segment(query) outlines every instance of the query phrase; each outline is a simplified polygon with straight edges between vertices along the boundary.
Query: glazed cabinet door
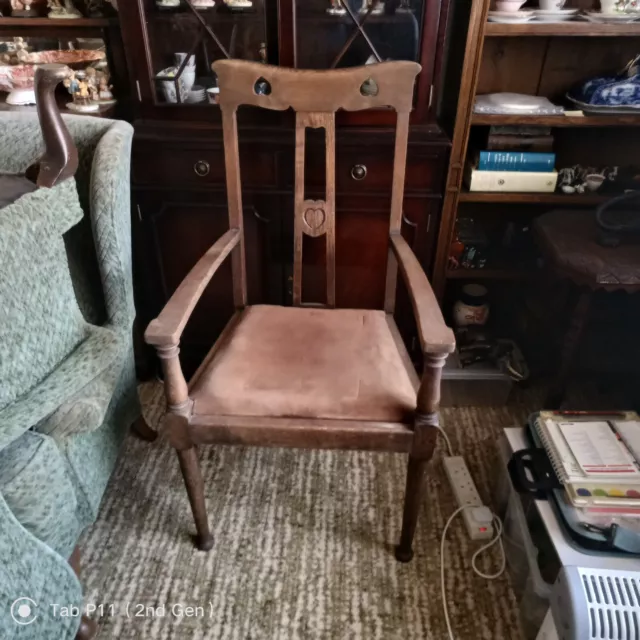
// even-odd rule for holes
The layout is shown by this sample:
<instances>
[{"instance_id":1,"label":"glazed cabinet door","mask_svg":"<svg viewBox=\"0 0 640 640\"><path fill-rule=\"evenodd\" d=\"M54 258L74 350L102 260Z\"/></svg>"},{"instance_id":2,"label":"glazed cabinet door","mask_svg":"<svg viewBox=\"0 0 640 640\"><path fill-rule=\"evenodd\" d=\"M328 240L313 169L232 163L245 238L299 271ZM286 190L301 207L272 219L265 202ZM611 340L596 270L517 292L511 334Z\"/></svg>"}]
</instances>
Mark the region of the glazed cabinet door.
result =
<instances>
[{"instance_id":1,"label":"glazed cabinet door","mask_svg":"<svg viewBox=\"0 0 640 640\"><path fill-rule=\"evenodd\" d=\"M138 314L144 326L159 313L172 294L199 259L218 238L229 229L225 194L186 192L143 192L134 193L135 209L138 215L137 228L136 265L139 271L137 280L144 283L144 290L137 289ZM282 299L282 277L277 252L280 221L275 201L266 196L254 199L250 194L245 194L244 223L248 297L249 304L269 303L278 305ZM186 374L191 375L224 327L234 311L230 260L226 260L212 279L193 313L183 335L180 357Z\"/></svg>"},{"instance_id":2,"label":"glazed cabinet door","mask_svg":"<svg viewBox=\"0 0 640 640\"><path fill-rule=\"evenodd\" d=\"M232 58L277 63L277 12L274 0L128 0L120 5L120 14L126 48L132 72L135 92L143 116L162 117L169 119L212 119L212 108L218 111L215 103L217 82L210 64L219 59Z\"/></svg>"},{"instance_id":3,"label":"glazed cabinet door","mask_svg":"<svg viewBox=\"0 0 640 640\"><path fill-rule=\"evenodd\" d=\"M281 29L280 54L281 64L306 69L332 69L358 66L391 60L407 60L422 63L422 72L418 79L416 95L416 111L413 116L414 123L423 120L430 110L433 84L439 68L441 42L439 38L445 20L441 20L442 8L448 6L448 1L432 0L280 0L280 21L287 29ZM371 123L390 120L388 110L373 110L366 114L341 114L341 120L363 123ZM375 71L372 67L372 76L375 80Z\"/></svg>"}]
</instances>

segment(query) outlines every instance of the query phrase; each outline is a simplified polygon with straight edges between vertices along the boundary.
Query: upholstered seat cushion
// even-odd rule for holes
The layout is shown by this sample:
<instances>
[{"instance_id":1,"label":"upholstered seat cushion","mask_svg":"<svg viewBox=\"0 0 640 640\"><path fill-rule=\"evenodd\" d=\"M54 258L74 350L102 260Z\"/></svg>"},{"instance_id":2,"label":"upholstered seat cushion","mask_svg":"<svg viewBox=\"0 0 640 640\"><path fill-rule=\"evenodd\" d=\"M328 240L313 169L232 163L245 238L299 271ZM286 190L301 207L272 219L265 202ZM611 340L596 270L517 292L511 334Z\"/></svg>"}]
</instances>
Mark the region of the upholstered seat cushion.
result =
<instances>
[{"instance_id":1,"label":"upholstered seat cushion","mask_svg":"<svg viewBox=\"0 0 640 640\"><path fill-rule=\"evenodd\" d=\"M225 336L214 357L192 387L190 394L194 401L194 413L202 415L220 415L341 419L402 422L409 419L416 403L416 393L382 311L255 306L247 308L231 332Z\"/></svg>"}]
</instances>

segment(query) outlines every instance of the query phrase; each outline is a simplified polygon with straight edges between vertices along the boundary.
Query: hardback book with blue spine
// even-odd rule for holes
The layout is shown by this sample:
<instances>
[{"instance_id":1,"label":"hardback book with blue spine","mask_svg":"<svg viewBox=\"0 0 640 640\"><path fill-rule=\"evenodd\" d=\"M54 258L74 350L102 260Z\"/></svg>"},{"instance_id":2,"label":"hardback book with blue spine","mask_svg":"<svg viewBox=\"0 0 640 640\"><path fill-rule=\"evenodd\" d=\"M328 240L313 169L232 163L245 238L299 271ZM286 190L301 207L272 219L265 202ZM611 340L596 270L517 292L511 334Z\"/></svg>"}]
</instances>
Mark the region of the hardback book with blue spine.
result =
<instances>
[{"instance_id":1,"label":"hardback book with blue spine","mask_svg":"<svg viewBox=\"0 0 640 640\"><path fill-rule=\"evenodd\" d=\"M487 171L513 171L536 172L549 172L554 170L556 157L555 153L526 152L508 151L480 151L477 169Z\"/></svg>"}]
</instances>

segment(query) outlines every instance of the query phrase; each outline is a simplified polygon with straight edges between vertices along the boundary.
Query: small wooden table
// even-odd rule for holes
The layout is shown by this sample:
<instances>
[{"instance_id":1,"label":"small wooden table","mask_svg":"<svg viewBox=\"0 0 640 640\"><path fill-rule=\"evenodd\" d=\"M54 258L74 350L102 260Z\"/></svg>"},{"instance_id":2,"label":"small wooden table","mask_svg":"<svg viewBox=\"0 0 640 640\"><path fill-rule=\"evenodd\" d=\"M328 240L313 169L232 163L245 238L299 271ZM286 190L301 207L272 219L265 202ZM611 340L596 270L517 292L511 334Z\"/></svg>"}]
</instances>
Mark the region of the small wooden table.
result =
<instances>
[{"instance_id":1,"label":"small wooden table","mask_svg":"<svg viewBox=\"0 0 640 640\"><path fill-rule=\"evenodd\" d=\"M562 403L575 354L588 318L594 292L601 290L608 292L622 290L632 293L640 291L640 243L627 242L615 247L608 247L597 244L598 228L594 210L569 211L565 210L555 210L542 215L534 223L534 229L547 266L559 277L569 280L580 289L580 294L572 315L561 353L561 361L544 408L557 409Z\"/></svg>"}]
</instances>

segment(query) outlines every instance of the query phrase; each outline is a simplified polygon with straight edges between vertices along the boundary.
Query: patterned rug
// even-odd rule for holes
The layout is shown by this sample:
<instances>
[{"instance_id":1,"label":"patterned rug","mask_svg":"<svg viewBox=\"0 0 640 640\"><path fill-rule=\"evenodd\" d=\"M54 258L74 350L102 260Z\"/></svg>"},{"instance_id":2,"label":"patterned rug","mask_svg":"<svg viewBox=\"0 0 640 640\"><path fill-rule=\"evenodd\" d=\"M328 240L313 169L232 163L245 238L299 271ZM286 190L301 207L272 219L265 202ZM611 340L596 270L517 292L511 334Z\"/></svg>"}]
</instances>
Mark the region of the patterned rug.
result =
<instances>
[{"instance_id":1,"label":"patterned rug","mask_svg":"<svg viewBox=\"0 0 640 640\"><path fill-rule=\"evenodd\" d=\"M440 534L455 504L441 465L441 445L428 470L428 494L418 527L413 563L399 564L391 551L399 536L406 467L405 455L355 452L308 451L230 447L203 447L201 455L209 518L217 545L208 553L196 551L190 540L194 525L175 453L164 441L149 444L130 436L107 490L97 522L86 533L82 541L86 602L103 604L98 638L170 640L265 639L446 639L440 587ZM516 602L506 574L494 581L485 581L471 572L470 557L479 544L468 539L460 518L449 529L446 557L446 592L456 639L521 639ZM489 505L496 472L496 438L502 428L521 424L535 406L531 393L515 397L507 408L443 409L441 417L456 453L464 455L484 501ZM164 408L161 387L155 383L141 386L147 420L156 426ZM486 573L494 570L499 555L492 549L479 564Z\"/></svg>"}]
</instances>

